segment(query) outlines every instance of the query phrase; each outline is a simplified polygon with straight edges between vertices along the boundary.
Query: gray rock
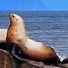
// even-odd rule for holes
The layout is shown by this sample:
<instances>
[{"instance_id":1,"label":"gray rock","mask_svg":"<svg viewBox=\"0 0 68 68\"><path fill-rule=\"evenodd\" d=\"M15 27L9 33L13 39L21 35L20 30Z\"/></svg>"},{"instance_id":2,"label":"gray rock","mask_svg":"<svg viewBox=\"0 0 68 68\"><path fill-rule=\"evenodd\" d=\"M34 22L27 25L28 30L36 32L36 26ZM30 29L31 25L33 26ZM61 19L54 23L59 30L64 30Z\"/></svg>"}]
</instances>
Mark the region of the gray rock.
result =
<instances>
[{"instance_id":1,"label":"gray rock","mask_svg":"<svg viewBox=\"0 0 68 68\"><path fill-rule=\"evenodd\" d=\"M12 67L11 62L11 57L12 57L7 51L0 49L0 68L11 68Z\"/></svg>"}]
</instances>

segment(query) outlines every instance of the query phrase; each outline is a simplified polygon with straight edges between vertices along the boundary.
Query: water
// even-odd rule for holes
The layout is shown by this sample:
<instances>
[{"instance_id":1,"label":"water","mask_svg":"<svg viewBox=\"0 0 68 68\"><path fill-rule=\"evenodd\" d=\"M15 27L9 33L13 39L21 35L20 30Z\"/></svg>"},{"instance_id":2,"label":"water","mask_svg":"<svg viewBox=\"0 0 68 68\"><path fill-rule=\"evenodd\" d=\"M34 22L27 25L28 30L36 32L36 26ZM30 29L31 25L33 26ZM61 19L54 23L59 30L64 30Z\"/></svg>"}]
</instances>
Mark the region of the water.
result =
<instances>
[{"instance_id":1,"label":"water","mask_svg":"<svg viewBox=\"0 0 68 68\"><path fill-rule=\"evenodd\" d=\"M51 47L55 49L53 50L55 50L57 54L60 58L62 60L67 57L68 57L68 12L66 11L62 11L64 12L60 11L61 12L57 11L59 12L53 11L48 11L50 12L46 11L41 11L39 12L37 11L35 12L36 11L32 12L23 11L25 12L19 11L13 11L15 12L10 11L4 12L5 11L0 11L0 28L8 28L10 21L9 23L8 13L14 13L20 15L24 20L26 31L27 34L29 38L33 39L37 41L41 42L46 45Z\"/></svg>"}]
</instances>

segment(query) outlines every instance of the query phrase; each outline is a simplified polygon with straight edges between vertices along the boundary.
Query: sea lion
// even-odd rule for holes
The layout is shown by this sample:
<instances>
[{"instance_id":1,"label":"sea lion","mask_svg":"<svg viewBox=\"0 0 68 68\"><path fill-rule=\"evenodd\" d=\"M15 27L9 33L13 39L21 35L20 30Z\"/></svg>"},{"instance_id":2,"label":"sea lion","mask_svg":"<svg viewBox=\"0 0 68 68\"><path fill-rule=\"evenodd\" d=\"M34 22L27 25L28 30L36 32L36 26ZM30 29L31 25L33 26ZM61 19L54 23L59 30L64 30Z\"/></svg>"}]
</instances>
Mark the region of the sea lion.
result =
<instances>
[{"instance_id":1,"label":"sea lion","mask_svg":"<svg viewBox=\"0 0 68 68\"><path fill-rule=\"evenodd\" d=\"M43 60L52 61L56 58L56 53L55 52L51 47L43 45L42 43L38 42L35 41L28 38L26 34L23 20L21 17L15 14L9 14L10 24L7 32L7 36L6 41L8 45L9 49L11 46L9 46L13 43L14 43L18 44L16 45L19 46L22 51L27 57L32 59L35 60L41 60L39 61Z\"/></svg>"}]
</instances>

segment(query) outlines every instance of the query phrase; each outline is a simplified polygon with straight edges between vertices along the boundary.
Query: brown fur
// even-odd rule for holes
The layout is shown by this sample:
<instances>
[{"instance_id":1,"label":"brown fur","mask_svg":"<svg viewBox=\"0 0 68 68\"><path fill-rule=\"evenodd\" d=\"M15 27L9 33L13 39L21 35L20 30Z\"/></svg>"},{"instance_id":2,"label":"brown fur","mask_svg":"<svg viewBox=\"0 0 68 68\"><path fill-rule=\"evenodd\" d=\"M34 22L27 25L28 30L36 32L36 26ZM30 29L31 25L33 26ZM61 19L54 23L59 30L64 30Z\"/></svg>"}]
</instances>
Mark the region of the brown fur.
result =
<instances>
[{"instance_id":1,"label":"brown fur","mask_svg":"<svg viewBox=\"0 0 68 68\"><path fill-rule=\"evenodd\" d=\"M47 60L51 59L49 60L56 58L56 54L53 49L47 46L42 46L43 51L39 50L41 51L30 50L27 48L23 48L23 50L24 54L28 56L28 57L33 59L36 60Z\"/></svg>"},{"instance_id":2,"label":"brown fur","mask_svg":"<svg viewBox=\"0 0 68 68\"><path fill-rule=\"evenodd\" d=\"M35 59L35 60L52 60L52 59L56 58L56 54L55 51L51 47L45 46L44 45L39 43L39 42L37 42L35 43L35 41L33 41L31 42L27 40L28 39L25 32L24 23L22 21L19 21L20 19L17 18L13 18L13 15L11 14L9 15L10 21L11 22L9 28L8 27L7 38L6 41L7 41L7 43L10 46L11 43L17 43L20 48L21 48L25 55L28 56L29 58ZM18 36L23 36L20 39L17 38ZM17 27L21 26L22 30ZM23 34L19 33L19 31L22 32ZM16 21L14 19L16 19ZM19 24L18 26L17 24ZM34 45L35 45L35 48ZM36 46L36 45L38 45ZM32 46L30 47L30 46ZM13 18L13 19L12 18ZM17 21L17 22L16 22ZM19 22L18 21L19 21ZM21 23L22 22L22 23ZM23 24L22 23L23 23ZM17 29L18 29L18 30ZM23 31L23 32L22 32ZM34 44L35 43L35 44ZM37 44L36 43L37 43ZM36 45L35 45L36 44ZM33 45L33 46L32 45ZM38 47L37 47L38 46ZM36 49L36 50L35 50Z\"/></svg>"}]
</instances>

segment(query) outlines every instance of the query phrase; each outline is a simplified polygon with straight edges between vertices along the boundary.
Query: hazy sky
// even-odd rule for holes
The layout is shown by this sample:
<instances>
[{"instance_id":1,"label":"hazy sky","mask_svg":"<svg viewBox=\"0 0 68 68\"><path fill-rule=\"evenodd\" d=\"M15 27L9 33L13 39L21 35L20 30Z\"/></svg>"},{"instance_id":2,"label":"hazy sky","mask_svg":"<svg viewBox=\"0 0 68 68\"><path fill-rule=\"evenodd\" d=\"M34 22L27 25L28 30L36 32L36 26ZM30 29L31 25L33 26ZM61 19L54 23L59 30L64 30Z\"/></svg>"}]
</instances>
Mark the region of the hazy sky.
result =
<instances>
[{"instance_id":1,"label":"hazy sky","mask_svg":"<svg viewBox=\"0 0 68 68\"><path fill-rule=\"evenodd\" d=\"M68 10L68 0L40 0L43 1L43 2L48 10Z\"/></svg>"},{"instance_id":2,"label":"hazy sky","mask_svg":"<svg viewBox=\"0 0 68 68\"><path fill-rule=\"evenodd\" d=\"M68 0L0 0L0 10L12 10L16 11L14 10L27 11L44 11L42 10L49 11L54 11L52 10L57 11L63 11L68 10Z\"/></svg>"}]
</instances>

